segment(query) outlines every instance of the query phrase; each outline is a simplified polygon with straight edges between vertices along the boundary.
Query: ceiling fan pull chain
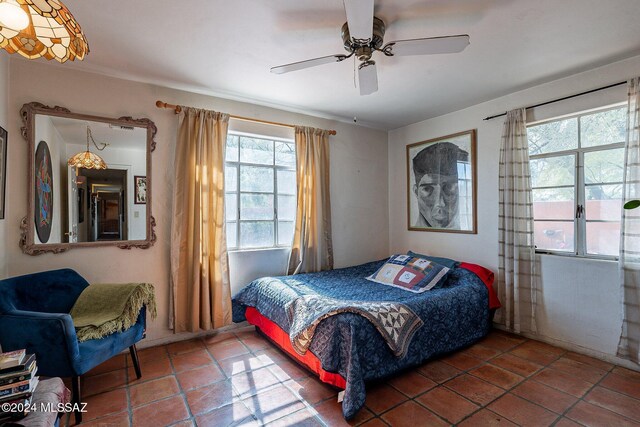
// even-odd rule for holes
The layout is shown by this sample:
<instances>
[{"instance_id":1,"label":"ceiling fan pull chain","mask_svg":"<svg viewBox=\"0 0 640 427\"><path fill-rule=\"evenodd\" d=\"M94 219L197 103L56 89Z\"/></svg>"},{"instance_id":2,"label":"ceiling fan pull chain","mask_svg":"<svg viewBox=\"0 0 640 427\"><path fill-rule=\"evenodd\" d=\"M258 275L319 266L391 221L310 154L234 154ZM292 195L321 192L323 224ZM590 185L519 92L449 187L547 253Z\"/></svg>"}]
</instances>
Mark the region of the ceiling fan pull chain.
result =
<instances>
[{"instance_id":1,"label":"ceiling fan pull chain","mask_svg":"<svg viewBox=\"0 0 640 427\"><path fill-rule=\"evenodd\" d=\"M356 77L356 58L354 55L353 64L353 80L354 88L357 88Z\"/></svg>"}]
</instances>

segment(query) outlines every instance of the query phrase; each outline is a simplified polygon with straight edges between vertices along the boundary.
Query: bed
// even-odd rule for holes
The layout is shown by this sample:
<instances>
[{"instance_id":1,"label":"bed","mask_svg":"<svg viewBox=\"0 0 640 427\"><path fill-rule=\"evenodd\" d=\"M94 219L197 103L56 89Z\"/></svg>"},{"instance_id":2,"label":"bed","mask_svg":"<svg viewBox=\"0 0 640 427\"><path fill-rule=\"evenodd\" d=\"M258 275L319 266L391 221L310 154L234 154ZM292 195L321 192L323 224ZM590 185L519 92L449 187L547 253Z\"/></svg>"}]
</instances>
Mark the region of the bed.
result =
<instances>
[{"instance_id":1,"label":"bed","mask_svg":"<svg viewBox=\"0 0 640 427\"><path fill-rule=\"evenodd\" d=\"M345 419L351 419L365 405L365 382L388 377L397 372L421 364L428 359L466 347L484 337L490 330L492 309L500 305L492 290L493 273L475 264L461 263L451 270L440 286L426 292L414 293L366 280L385 263L386 259L351 267L316 273L277 277L265 277L253 281L233 297L233 321L240 322L245 320L254 325L274 343L293 358L317 374L321 380L345 390L342 407ZM306 353L302 354L292 345L289 334L293 323L290 319L291 304L304 297L324 297L343 300L377 302L393 301L411 309L420 319L420 324L413 332L403 354L394 353L381 333L371 321L362 315L347 311L323 319L316 327Z\"/></svg>"}]
</instances>

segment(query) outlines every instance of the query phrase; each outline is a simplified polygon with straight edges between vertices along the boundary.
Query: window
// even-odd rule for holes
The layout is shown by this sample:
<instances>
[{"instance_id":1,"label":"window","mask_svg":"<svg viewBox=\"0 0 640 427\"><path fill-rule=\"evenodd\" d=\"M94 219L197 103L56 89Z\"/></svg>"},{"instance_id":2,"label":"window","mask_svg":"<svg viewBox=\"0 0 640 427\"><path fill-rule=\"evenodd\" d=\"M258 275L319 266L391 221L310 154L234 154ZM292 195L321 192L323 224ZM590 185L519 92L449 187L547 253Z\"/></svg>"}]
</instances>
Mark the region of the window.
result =
<instances>
[{"instance_id":1,"label":"window","mask_svg":"<svg viewBox=\"0 0 640 427\"><path fill-rule=\"evenodd\" d=\"M527 131L529 147L533 195L534 221L534 242L538 251L602 257L618 257L626 124L626 108L618 106L528 126Z\"/></svg>"},{"instance_id":2,"label":"window","mask_svg":"<svg viewBox=\"0 0 640 427\"><path fill-rule=\"evenodd\" d=\"M295 145L293 141L254 136L230 132L227 138L225 175L226 203L227 244L229 249L253 249L291 246L296 212L296 198Z\"/></svg>"}]
</instances>

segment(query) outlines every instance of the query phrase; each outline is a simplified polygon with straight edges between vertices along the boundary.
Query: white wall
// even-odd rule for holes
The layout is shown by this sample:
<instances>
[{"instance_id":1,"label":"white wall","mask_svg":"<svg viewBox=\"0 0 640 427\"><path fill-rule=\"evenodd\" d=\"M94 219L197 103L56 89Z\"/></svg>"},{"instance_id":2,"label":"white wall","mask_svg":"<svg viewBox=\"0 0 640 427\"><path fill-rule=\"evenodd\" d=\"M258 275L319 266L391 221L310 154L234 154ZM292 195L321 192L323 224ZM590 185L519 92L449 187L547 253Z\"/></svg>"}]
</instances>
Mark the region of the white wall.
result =
<instances>
[{"instance_id":1,"label":"white wall","mask_svg":"<svg viewBox=\"0 0 640 427\"><path fill-rule=\"evenodd\" d=\"M9 70L9 62L8 55L4 53L0 55L0 126L8 130L8 121L7 117L8 111ZM0 279L6 277L7 273L7 241L6 230L8 221L0 219ZM9 134L7 143L20 140L19 134ZM9 207L8 203L5 203L5 219L6 217L6 211ZM7 160L7 169L12 169ZM9 171L7 171L7 178L9 175Z\"/></svg>"},{"instance_id":2,"label":"white wall","mask_svg":"<svg viewBox=\"0 0 640 427\"><path fill-rule=\"evenodd\" d=\"M286 249L279 248L275 249L256 250L240 251L233 251L229 253L230 278L230 282L232 294L236 293L253 280L260 277L269 276L279 276L286 275L290 250Z\"/></svg>"},{"instance_id":3,"label":"white wall","mask_svg":"<svg viewBox=\"0 0 640 427\"><path fill-rule=\"evenodd\" d=\"M542 300L537 311L538 328L549 338L562 342L575 344L598 353L613 355L617 346L621 325L619 290L617 264L611 261L593 260L546 255L540 255L542 270L542 286L539 294Z\"/></svg>"},{"instance_id":4,"label":"white wall","mask_svg":"<svg viewBox=\"0 0 640 427\"><path fill-rule=\"evenodd\" d=\"M174 153L177 130L177 118L172 111L155 107L156 100L218 110L233 114L279 122L299 124L337 130L337 135L331 138L331 185L334 252L337 267L352 265L384 257L388 252L388 214L387 133L353 125L280 110L76 71L71 63L56 67L43 62L12 58L10 64L10 86L8 122L9 135L14 135L9 151L10 173L7 203L11 206L6 223L7 244L2 249L7 251L9 276L55 268L72 267L92 282L150 282L155 285L159 316L150 326L144 345L184 338L173 335L167 328L169 303L169 244ZM20 220L26 215L27 163L27 147L18 137L21 124L19 110L23 104L34 101L49 105L61 105L75 112L111 117L129 116L151 118L158 128L156 149L152 156L153 196L152 212L157 222L157 243L149 250L106 248L75 249L61 254L47 254L34 257L22 254L18 246ZM248 261L241 268L250 270L260 265L279 265L283 257L256 262L247 254Z\"/></svg>"},{"instance_id":5,"label":"white wall","mask_svg":"<svg viewBox=\"0 0 640 427\"><path fill-rule=\"evenodd\" d=\"M518 92L459 111L394 130L389 133L389 214L390 250L395 254L409 249L481 264L497 272L498 258L498 178L499 148L503 117L483 122L483 117L592 89L625 80L640 73L640 57L635 57L550 83ZM562 258L558 256L542 256L542 277L538 299L539 338L592 354L612 358L615 352L621 324L619 288L615 262ZM477 191L478 231L476 235L408 231L406 221L407 197L405 145L470 129L477 129ZM528 112L528 122L620 102L626 100L626 86L619 86L612 89L554 104Z\"/></svg>"},{"instance_id":6,"label":"white wall","mask_svg":"<svg viewBox=\"0 0 640 427\"><path fill-rule=\"evenodd\" d=\"M45 243L50 244L62 243L62 235L63 231L67 226L62 224L68 220L64 215L67 211L66 207L67 199L62 197L62 189L66 192L67 186L66 145L49 116L37 115L35 123L35 142L34 149L37 149L39 143L44 140L47 144L50 152L52 169L53 193L53 202L51 230L49 238ZM38 237L37 232L34 235L35 243L42 243Z\"/></svg>"}]
</instances>

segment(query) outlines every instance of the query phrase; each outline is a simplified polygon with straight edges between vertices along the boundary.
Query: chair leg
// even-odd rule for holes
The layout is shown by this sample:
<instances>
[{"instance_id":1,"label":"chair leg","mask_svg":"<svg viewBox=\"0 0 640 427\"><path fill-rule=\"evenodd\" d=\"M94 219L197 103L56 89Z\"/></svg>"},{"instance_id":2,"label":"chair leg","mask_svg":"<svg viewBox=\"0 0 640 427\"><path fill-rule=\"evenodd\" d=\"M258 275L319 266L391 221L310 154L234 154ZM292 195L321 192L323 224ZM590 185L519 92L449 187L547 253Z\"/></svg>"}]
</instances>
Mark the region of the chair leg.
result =
<instances>
[{"instance_id":1,"label":"chair leg","mask_svg":"<svg viewBox=\"0 0 640 427\"><path fill-rule=\"evenodd\" d=\"M131 357L134 367L136 373L137 379L140 379L141 377L142 376L137 353L137 349L135 345L135 344L129 347Z\"/></svg>"},{"instance_id":2,"label":"chair leg","mask_svg":"<svg viewBox=\"0 0 640 427\"><path fill-rule=\"evenodd\" d=\"M81 391L80 382L81 376L73 376L72 381L72 402L76 408L81 408ZM75 412L75 416L76 426L82 422L82 414L79 410Z\"/></svg>"}]
</instances>

